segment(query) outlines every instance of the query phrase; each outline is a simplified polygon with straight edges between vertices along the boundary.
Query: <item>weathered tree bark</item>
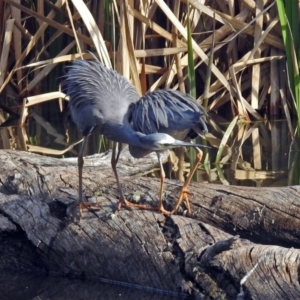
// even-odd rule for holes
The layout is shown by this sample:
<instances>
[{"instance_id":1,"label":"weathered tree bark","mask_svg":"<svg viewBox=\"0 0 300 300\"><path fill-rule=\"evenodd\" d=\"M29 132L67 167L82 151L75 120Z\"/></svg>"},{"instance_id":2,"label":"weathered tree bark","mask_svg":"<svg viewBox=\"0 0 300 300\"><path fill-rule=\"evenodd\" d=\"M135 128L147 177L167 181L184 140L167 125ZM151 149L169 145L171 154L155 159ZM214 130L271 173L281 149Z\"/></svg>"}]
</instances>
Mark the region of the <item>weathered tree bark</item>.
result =
<instances>
[{"instance_id":1,"label":"weathered tree bark","mask_svg":"<svg viewBox=\"0 0 300 300\"><path fill-rule=\"evenodd\" d=\"M299 271L300 265L300 242L300 211L299 186L280 188L252 188L192 183L190 189L193 193L191 198L192 216L184 216L182 209L178 215L168 217L152 211L121 210L117 216L112 215L117 205L117 187L110 166L110 154L86 160L84 171L84 193L90 201L102 202L98 211L84 211L81 222L72 219L76 206L78 180L76 160L60 160L22 152L0 151L1 164L0 169L0 266L2 270L8 268L36 270L44 270L50 273L88 277L105 278L174 292L181 291L200 299L300 299ZM156 205L160 180L134 175L152 169L156 161L155 155L147 160L135 160L123 153L118 168L127 199L151 205ZM166 180L165 206L170 209L175 203L182 183L172 180Z\"/></svg>"}]
</instances>

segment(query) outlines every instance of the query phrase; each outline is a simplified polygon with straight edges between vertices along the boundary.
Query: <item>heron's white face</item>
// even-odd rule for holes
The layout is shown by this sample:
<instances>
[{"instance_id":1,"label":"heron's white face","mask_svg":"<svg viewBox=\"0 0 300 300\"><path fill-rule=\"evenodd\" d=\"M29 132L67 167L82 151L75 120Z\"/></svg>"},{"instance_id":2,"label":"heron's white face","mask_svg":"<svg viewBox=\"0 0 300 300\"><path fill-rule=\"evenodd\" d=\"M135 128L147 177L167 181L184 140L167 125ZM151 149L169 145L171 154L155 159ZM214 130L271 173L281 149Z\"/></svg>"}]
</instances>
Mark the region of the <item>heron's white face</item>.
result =
<instances>
[{"instance_id":1,"label":"heron's white face","mask_svg":"<svg viewBox=\"0 0 300 300\"><path fill-rule=\"evenodd\" d=\"M156 144L161 145L162 148L165 148L166 145L170 145L174 144L175 140L172 136L165 134L161 134L161 139L156 142L158 143Z\"/></svg>"},{"instance_id":2,"label":"heron's white face","mask_svg":"<svg viewBox=\"0 0 300 300\"><path fill-rule=\"evenodd\" d=\"M140 139L141 143L140 147L147 149L151 149L153 151L160 151L170 149L176 147L180 141L176 141L173 137L167 134L163 133L153 133L155 134L151 134L141 137Z\"/></svg>"}]
</instances>

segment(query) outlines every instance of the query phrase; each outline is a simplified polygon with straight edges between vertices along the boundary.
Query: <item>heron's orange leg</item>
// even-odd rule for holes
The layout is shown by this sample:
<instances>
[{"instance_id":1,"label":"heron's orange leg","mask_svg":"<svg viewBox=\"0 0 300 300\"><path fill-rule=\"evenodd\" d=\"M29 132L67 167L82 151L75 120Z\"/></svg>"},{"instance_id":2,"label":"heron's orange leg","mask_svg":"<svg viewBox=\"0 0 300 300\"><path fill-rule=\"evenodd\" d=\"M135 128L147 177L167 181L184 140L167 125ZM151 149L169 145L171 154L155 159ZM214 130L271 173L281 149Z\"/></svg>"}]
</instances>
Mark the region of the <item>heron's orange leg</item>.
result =
<instances>
[{"instance_id":1,"label":"heron's orange leg","mask_svg":"<svg viewBox=\"0 0 300 300\"><path fill-rule=\"evenodd\" d=\"M170 211L167 211L163 206L163 196L164 178L165 178L163 174L164 174L164 171L162 175L161 173L161 183L159 197L159 202L157 207L152 207L145 205L134 204L124 199L121 201L119 201L118 208L118 210L120 210L122 205L129 207L133 207L138 208L142 210L158 211L166 215L170 215Z\"/></svg>"},{"instance_id":2,"label":"heron's orange leg","mask_svg":"<svg viewBox=\"0 0 300 300\"><path fill-rule=\"evenodd\" d=\"M81 146L80 150L78 154L78 174L79 178L78 195L78 200L80 204L82 201L83 193L82 184L82 180L83 166L84 162L83 155L86 143L87 143L88 136L87 136L83 138L83 142Z\"/></svg>"},{"instance_id":3,"label":"heron's orange leg","mask_svg":"<svg viewBox=\"0 0 300 300\"><path fill-rule=\"evenodd\" d=\"M117 182L119 190L120 198L117 209L117 213L121 208L122 206L129 207L138 208L142 210L158 211L164 214L169 215L170 215L170 212L166 210L163 206L163 193L164 187L165 173L162 164L160 156L160 155L159 151L157 154L160 165L161 177L161 182L159 196L159 202L157 207L152 207L145 205L138 204L134 204L126 200L123 193L120 185L116 168L116 164L113 160L114 160L114 155L112 156L112 166Z\"/></svg>"},{"instance_id":4,"label":"heron's orange leg","mask_svg":"<svg viewBox=\"0 0 300 300\"><path fill-rule=\"evenodd\" d=\"M182 202L183 201L185 201L188 213L191 213L190 203L189 202L188 195L192 194L188 191L188 187L192 178L198 167L201 161L203 156L203 152L198 148L196 147L197 154L196 159L188 177L185 182L181 190L178 200L176 204L171 212L171 214L175 213L178 209Z\"/></svg>"},{"instance_id":5,"label":"heron's orange leg","mask_svg":"<svg viewBox=\"0 0 300 300\"><path fill-rule=\"evenodd\" d=\"M83 199L83 186L82 181L83 169L84 161L83 156L86 145L88 138L89 135L85 136L84 136L83 140L82 145L78 154L78 173L79 179L78 194L79 208L79 212L80 220L82 217L82 211L83 209L92 210L98 210L90 207L97 206L98 206L102 203L96 202L84 202ZM91 130L92 131L93 127Z\"/></svg>"},{"instance_id":6,"label":"heron's orange leg","mask_svg":"<svg viewBox=\"0 0 300 300\"><path fill-rule=\"evenodd\" d=\"M99 202L79 202L79 207L80 219L82 216L82 212L84 209L92 211L96 211L100 209L101 208L94 208L95 206L99 206L104 203L103 202L103 201Z\"/></svg>"},{"instance_id":7,"label":"heron's orange leg","mask_svg":"<svg viewBox=\"0 0 300 300\"><path fill-rule=\"evenodd\" d=\"M117 169L117 165L122 148L122 144L120 142L119 145L119 149L117 155L116 154L116 142L114 142L113 147L112 155L111 160L111 164L117 183L119 194L119 200L117 208L116 213L119 212L122 206L129 207L137 208L142 209L149 209L149 207L145 205L137 204L132 203L126 200L120 183L118 174Z\"/></svg>"},{"instance_id":8,"label":"heron's orange leg","mask_svg":"<svg viewBox=\"0 0 300 300\"><path fill-rule=\"evenodd\" d=\"M170 215L170 211L165 210L164 206L163 205L163 194L164 188L165 174L161 159L160 152L157 152L157 154L160 166L161 178L161 182L159 196L159 202L157 207L156 210L164 214L169 215Z\"/></svg>"},{"instance_id":9,"label":"heron's orange leg","mask_svg":"<svg viewBox=\"0 0 300 300\"><path fill-rule=\"evenodd\" d=\"M87 208L86 203L82 201L83 195L82 181L83 167L84 161L83 156L85 148L88 138L88 136L84 136L82 144L80 150L78 154L78 171L79 181L78 194L79 208L79 212L80 220L82 217L82 210L86 208Z\"/></svg>"},{"instance_id":10,"label":"heron's orange leg","mask_svg":"<svg viewBox=\"0 0 300 300\"><path fill-rule=\"evenodd\" d=\"M157 208L155 208L145 205L132 203L125 199L120 199L118 205L117 209L115 213L118 213L122 207L122 206L132 208L137 208L143 210L149 210L153 211L153 210L157 211Z\"/></svg>"}]
</instances>

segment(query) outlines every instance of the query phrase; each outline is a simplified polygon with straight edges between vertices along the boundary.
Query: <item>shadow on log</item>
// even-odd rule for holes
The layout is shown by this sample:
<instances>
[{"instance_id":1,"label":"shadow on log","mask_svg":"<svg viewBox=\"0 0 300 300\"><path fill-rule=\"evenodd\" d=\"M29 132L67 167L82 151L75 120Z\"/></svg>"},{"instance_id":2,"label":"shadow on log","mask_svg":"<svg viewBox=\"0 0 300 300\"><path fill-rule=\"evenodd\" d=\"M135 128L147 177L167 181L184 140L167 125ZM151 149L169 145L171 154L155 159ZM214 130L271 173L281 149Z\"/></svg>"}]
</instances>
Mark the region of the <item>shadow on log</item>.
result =
<instances>
[{"instance_id":1,"label":"shadow on log","mask_svg":"<svg viewBox=\"0 0 300 300\"><path fill-rule=\"evenodd\" d=\"M184 292L197 299L300 299L299 273L300 247L300 211L299 186L279 188L254 188L192 183L190 189L194 195L190 197L193 214L185 217L182 210L176 215L167 217L155 212L122 210L117 216L112 215L117 205L117 187L110 166L110 153L86 159L84 171L84 193L89 201L99 201L103 204L94 212L85 211L80 223L73 221L71 212L76 202L78 181L76 159L62 160L45 157L23 152L0 151L1 164L0 214L0 266L3 270L8 268L45 271L49 273L90 278L104 278L174 292ZM134 160L124 151L119 164L119 171L127 199L156 206L160 180L142 177L138 175L154 167L157 157L151 156L144 160ZM167 179L166 186L165 205L171 207L176 201L182 183Z\"/></svg>"}]
</instances>

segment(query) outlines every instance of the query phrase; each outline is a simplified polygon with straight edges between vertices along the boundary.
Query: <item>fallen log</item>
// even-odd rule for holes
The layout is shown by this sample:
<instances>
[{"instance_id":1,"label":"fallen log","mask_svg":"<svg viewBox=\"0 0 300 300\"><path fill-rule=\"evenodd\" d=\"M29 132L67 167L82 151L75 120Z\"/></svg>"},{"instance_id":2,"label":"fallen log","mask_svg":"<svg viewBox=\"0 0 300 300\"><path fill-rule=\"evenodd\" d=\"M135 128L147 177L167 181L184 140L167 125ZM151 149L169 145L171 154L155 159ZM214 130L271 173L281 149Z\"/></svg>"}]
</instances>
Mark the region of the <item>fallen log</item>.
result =
<instances>
[{"instance_id":1,"label":"fallen log","mask_svg":"<svg viewBox=\"0 0 300 300\"><path fill-rule=\"evenodd\" d=\"M300 289L298 277L300 251L299 228L300 203L299 196L300 187L268 188L255 188L192 183L190 189L193 194L190 198L193 214L187 217L183 208L178 214L170 217L152 211L121 210L117 216L113 214L117 204L117 186L110 167L110 154L86 159L84 171L84 193L89 201L102 202L97 211L85 211L80 222L73 217L76 209L78 178L76 160L56 159L23 152L11 151L0 151L1 164L0 169L0 270L9 268L45 271L49 273L89 278L102 278L174 292L182 292L192 295L197 299L208 296L212 299L300 299ZM141 177L137 174L152 169L156 161L155 155L145 160L135 160L123 154L118 165L126 199L155 206L160 183L157 179ZM165 204L169 209L175 203L182 183L174 180L166 180Z\"/></svg>"}]
</instances>

